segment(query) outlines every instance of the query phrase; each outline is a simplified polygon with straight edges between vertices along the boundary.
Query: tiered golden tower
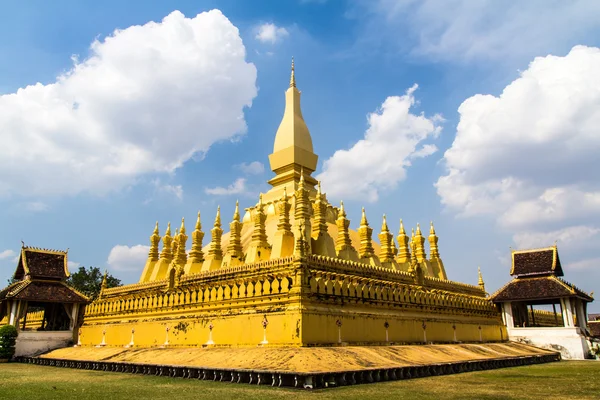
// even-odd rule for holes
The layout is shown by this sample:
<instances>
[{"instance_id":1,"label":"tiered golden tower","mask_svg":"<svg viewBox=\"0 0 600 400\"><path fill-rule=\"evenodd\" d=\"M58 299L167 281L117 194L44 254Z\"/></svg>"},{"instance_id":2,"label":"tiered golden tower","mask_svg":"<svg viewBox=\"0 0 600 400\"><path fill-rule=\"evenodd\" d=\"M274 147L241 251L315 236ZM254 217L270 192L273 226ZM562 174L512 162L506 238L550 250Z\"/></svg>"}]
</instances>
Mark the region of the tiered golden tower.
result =
<instances>
[{"instance_id":1,"label":"tiered golden tower","mask_svg":"<svg viewBox=\"0 0 600 400\"><path fill-rule=\"evenodd\" d=\"M210 331L211 343L234 346L255 346L259 343L274 345L324 345L344 343L377 344L388 342L421 342L424 337L435 342L494 340L506 338L500 314L487 299L482 282L477 286L448 281L438 247L438 239L432 222L428 239L430 250L428 260L420 225L409 239L401 219L396 243L385 216L378 234L379 244L373 242L373 229L369 224L363 207L358 230L352 230L343 203L336 207L330 204L319 183L311 176L318 164L310 133L302 115L293 62L283 118L275 136L273 152L268 159L275 175L269 182L273 188L260 196L256 205L247 208L242 219L237 202L229 233L222 234L220 211L218 207L209 244L202 246L204 236L198 215L190 251L186 253L187 236L183 220L179 231L172 237L169 223L163 238L159 236L157 222L150 238L151 247L139 283L105 290L101 299L88 306L81 336L83 343L90 345L100 343L104 329L115 345L126 345L132 328L136 333L136 345L151 346L163 343L165 328L172 328L169 345L199 345L206 342ZM163 247L159 255L159 241Z\"/></svg>"}]
</instances>

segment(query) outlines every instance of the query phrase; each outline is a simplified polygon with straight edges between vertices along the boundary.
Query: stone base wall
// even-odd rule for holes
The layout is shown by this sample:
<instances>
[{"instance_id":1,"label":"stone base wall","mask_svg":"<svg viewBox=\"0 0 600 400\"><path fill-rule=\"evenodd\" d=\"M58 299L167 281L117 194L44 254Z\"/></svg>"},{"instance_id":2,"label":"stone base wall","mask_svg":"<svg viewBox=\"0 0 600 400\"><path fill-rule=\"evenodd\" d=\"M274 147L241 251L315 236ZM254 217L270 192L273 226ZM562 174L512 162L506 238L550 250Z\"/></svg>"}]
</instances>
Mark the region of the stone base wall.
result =
<instances>
[{"instance_id":1,"label":"stone base wall","mask_svg":"<svg viewBox=\"0 0 600 400\"><path fill-rule=\"evenodd\" d=\"M586 337L582 335L580 329L576 327L564 328L566 327L550 327L548 328L512 328L508 330L509 338L512 341L522 342L543 348L560 352L563 359L586 359L590 351Z\"/></svg>"},{"instance_id":2,"label":"stone base wall","mask_svg":"<svg viewBox=\"0 0 600 400\"><path fill-rule=\"evenodd\" d=\"M73 341L73 331L35 331L31 332L25 331L21 331L18 336L15 348L15 357L26 356L34 356L52 350L72 345Z\"/></svg>"}]
</instances>

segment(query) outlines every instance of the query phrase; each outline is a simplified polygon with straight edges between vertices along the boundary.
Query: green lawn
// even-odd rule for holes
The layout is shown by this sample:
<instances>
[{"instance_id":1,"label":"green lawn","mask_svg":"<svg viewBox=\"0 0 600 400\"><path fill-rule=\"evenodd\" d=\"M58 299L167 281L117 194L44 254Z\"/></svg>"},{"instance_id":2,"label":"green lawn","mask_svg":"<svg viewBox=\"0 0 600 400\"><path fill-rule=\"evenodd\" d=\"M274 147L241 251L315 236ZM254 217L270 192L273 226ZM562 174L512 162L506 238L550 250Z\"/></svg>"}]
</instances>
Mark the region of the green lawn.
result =
<instances>
[{"instance_id":1,"label":"green lawn","mask_svg":"<svg viewBox=\"0 0 600 400\"><path fill-rule=\"evenodd\" d=\"M311 398L336 399L352 398L361 399L485 399L600 399L600 362L586 361L564 361L554 363L409 380L360 385L329 389L310 391L193 380L51 367L20 364L16 363L0 364L0 399L128 399L167 399L176 400L209 398L222 400L234 398L245 399L286 398L293 395L296 400Z\"/></svg>"}]
</instances>

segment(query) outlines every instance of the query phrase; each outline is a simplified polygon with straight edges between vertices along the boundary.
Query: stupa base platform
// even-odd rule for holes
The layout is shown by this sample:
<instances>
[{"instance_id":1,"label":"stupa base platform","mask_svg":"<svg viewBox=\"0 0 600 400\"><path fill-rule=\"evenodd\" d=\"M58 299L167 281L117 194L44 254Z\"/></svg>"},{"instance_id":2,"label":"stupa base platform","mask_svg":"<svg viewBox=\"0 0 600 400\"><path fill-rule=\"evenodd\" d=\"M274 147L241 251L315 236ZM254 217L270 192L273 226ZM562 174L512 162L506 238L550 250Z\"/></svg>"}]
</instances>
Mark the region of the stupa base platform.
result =
<instances>
[{"instance_id":1,"label":"stupa base platform","mask_svg":"<svg viewBox=\"0 0 600 400\"><path fill-rule=\"evenodd\" d=\"M319 347L276 347L238 348L215 347L209 348L150 348L126 349L114 347L95 348L89 347L62 348L38 357L21 357L18 361L33 364L84 369L143 374L229 382L305 388L318 388L459 373L549 362L560 361L559 353L517 343L489 343L485 344L448 344L430 345Z\"/></svg>"}]
</instances>

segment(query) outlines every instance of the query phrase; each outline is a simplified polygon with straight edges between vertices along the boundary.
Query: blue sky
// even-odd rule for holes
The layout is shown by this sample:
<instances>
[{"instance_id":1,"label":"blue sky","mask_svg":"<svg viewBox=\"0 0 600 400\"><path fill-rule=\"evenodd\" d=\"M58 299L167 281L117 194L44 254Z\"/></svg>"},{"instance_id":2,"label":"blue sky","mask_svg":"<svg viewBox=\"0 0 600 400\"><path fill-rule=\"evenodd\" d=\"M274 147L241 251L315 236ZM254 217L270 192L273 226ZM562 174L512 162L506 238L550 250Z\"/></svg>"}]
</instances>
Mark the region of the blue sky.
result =
<instances>
[{"instance_id":1,"label":"blue sky","mask_svg":"<svg viewBox=\"0 0 600 400\"><path fill-rule=\"evenodd\" d=\"M355 228L363 205L374 228L384 212L394 232L401 217L409 227L435 221L441 253L450 279L476 284L479 265L489 292L508 281L510 249L552 245L557 239L566 278L587 291L595 291L600 275L600 180L596 175L600 135L594 124L600 121L600 53L600 6L594 1L555 2L377 1L286 1L52 2L1 2L0 36L11 39L0 41L0 223L0 281L6 281L13 271L21 239L31 246L66 249L72 262L106 268L127 283L138 280L154 221L192 220L200 209L205 227L210 226L217 204L228 217L238 197L242 207L252 205L272 175L267 160L283 110L291 57L295 56L298 87L302 90L302 110L312 135L325 193L334 204L342 198ZM358 176L362 183L356 191L343 184ZM363 161L348 169L345 159Z\"/></svg>"}]
</instances>

